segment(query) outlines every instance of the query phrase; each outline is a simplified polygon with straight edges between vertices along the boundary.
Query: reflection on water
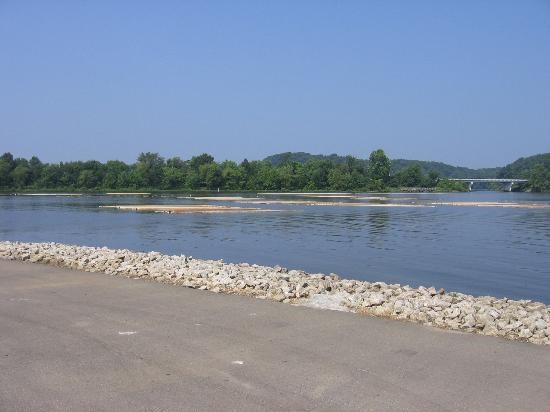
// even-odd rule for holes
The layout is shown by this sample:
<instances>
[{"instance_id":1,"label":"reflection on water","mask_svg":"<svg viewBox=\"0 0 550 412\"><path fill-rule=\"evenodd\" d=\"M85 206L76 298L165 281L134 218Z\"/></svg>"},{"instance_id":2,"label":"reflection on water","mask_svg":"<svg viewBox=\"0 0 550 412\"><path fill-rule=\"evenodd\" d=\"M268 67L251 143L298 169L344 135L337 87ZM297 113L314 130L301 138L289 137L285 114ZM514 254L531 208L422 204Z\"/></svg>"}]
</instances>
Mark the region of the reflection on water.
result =
<instances>
[{"instance_id":1,"label":"reflection on water","mask_svg":"<svg viewBox=\"0 0 550 412\"><path fill-rule=\"evenodd\" d=\"M414 285L431 285L478 295L484 294L541 300L550 304L550 209L510 209L485 207L441 206L434 208L368 208L345 206L313 206L297 204L277 204L278 213L170 215L98 209L99 205L122 204L201 204L189 198L88 196L76 197L18 197L0 196L0 240L47 241L148 250L210 258L301 268L313 272L333 272L345 277ZM473 192L461 194L445 194L391 195L390 202L532 202L550 204L550 195L518 193ZM235 205L228 200L220 204ZM256 206L273 208L273 204Z\"/></svg>"}]
</instances>

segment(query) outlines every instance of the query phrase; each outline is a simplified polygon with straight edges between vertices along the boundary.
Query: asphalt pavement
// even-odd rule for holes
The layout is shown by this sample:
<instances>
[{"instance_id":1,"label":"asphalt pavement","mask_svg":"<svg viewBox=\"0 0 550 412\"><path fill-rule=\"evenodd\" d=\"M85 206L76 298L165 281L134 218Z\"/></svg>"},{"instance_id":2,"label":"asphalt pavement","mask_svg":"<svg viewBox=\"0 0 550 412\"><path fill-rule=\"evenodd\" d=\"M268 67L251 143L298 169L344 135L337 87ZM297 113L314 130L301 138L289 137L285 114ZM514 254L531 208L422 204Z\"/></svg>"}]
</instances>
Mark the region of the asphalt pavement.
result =
<instances>
[{"instance_id":1,"label":"asphalt pavement","mask_svg":"<svg viewBox=\"0 0 550 412\"><path fill-rule=\"evenodd\" d=\"M0 261L0 411L250 411L273 410L296 411L457 411L550 411L550 347L430 328L411 323L301 307L246 297L224 295L156 283L18 262Z\"/></svg>"}]
</instances>

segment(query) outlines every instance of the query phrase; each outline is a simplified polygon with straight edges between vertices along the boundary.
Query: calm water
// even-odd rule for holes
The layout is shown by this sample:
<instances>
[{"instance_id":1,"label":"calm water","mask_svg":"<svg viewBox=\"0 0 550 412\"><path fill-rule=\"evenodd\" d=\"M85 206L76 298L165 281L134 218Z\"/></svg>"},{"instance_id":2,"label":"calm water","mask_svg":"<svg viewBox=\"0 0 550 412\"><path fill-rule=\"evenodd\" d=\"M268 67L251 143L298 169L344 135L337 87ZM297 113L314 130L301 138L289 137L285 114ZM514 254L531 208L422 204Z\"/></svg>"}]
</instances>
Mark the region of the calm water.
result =
<instances>
[{"instance_id":1,"label":"calm water","mask_svg":"<svg viewBox=\"0 0 550 412\"><path fill-rule=\"evenodd\" d=\"M373 208L279 205L261 206L284 210L276 213L167 215L99 209L99 205L153 203L194 203L190 200L171 197L120 197L98 196L64 197L0 196L0 240L47 241L192 255L198 257L299 268L312 272L336 273L344 277L401 284L433 286L478 295L489 295L533 299L550 303L550 209L508 209L489 207ZM510 201L550 203L550 194L473 192L462 194L424 194L391 196L414 198L416 202L443 201Z\"/></svg>"}]
</instances>

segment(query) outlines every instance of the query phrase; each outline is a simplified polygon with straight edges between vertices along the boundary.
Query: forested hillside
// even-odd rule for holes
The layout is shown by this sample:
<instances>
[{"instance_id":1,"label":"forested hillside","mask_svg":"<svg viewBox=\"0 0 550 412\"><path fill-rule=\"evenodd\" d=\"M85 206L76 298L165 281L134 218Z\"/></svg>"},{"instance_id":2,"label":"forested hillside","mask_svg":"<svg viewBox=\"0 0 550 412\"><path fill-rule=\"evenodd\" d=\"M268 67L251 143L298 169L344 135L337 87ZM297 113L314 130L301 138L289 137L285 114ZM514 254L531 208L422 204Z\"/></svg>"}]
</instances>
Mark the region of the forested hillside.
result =
<instances>
[{"instance_id":1,"label":"forested hillside","mask_svg":"<svg viewBox=\"0 0 550 412\"><path fill-rule=\"evenodd\" d=\"M545 153L543 154L539 154L525 158L521 158L506 166L499 171L498 177L503 178L513 178L517 177L522 178L529 179L529 186L532 191L540 192L541 191L546 192L550 191L550 153Z\"/></svg>"},{"instance_id":2,"label":"forested hillside","mask_svg":"<svg viewBox=\"0 0 550 412\"><path fill-rule=\"evenodd\" d=\"M380 148L372 152L369 159L358 159L352 156L325 155L311 155L307 153L285 153L272 156L262 161L244 161L239 164L233 161L216 162L212 156L205 153L187 160L176 157L165 159L157 153L141 153L135 163L129 164L116 160L111 160L104 163L95 160L52 163L44 163L34 156L30 159L16 158L10 153L4 153L0 158L0 189L4 190L134 190L138 189L155 190L236 190L313 191L317 190L344 191L380 191L403 188L436 188L440 190L466 190L463 183L446 180L450 177L515 177L527 178L530 182L528 188L534 191L550 191L550 153L520 159L501 169L471 169L452 166L442 163L397 159L392 162Z\"/></svg>"},{"instance_id":3,"label":"forested hillside","mask_svg":"<svg viewBox=\"0 0 550 412\"><path fill-rule=\"evenodd\" d=\"M547 170L550 170L550 153L544 153L524 158L520 158L512 163L500 169L498 173L498 177L503 178L529 178L530 174L537 165L540 164Z\"/></svg>"},{"instance_id":4,"label":"forested hillside","mask_svg":"<svg viewBox=\"0 0 550 412\"><path fill-rule=\"evenodd\" d=\"M419 164L423 172L426 173L433 171L437 172L441 177L452 178L495 178L500 168L489 168L473 169L465 167L455 166L440 162L430 161L423 161L400 159L394 159L392 162L392 171L397 172L414 164Z\"/></svg>"},{"instance_id":5,"label":"forested hillside","mask_svg":"<svg viewBox=\"0 0 550 412\"><path fill-rule=\"evenodd\" d=\"M495 178L500 168L492 168L472 169L464 167L454 166L440 162L400 159L393 159L391 167L392 175L413 165L419 164L422 174L428 174L430 171L437 172L440 177L451 178ZM324 160L332 162L335 164L344 164L349 156L340 156L336 154L326 155L315 155L304 152L286 152L266 157L264 160L275 166L279 166L285 163L292 162L305 163L310 160ZM357 162L362 163L365 167L368 166L368 159L356 159Z\"/></svg>"}]
</instances>

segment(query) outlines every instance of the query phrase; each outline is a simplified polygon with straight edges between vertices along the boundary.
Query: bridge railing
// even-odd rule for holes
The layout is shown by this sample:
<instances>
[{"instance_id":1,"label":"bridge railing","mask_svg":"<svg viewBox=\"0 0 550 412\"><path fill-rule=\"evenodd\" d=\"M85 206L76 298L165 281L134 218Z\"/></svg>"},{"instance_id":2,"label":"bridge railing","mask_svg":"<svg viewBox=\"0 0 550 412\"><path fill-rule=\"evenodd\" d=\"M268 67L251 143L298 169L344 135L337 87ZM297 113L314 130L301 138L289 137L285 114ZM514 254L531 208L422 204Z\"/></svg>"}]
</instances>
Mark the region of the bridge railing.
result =
<instances>
[{"instance_id":1,"label":"bridge railing","mask_svg":"<svg viewBox=\"0 0 550 412\"><path fill-rule=\"evenodd\" d=\"M469 178L471 179L465 178L450 178L451 181L456 181L468 183L468 188L471 192L473 184L478 182L485 183L503 183L504 185L503 190L510 192L514 183L527 183L528 181L527 179L523 179L509 178L511 179L503 178Z\"/></svg>"}]
</instances>

